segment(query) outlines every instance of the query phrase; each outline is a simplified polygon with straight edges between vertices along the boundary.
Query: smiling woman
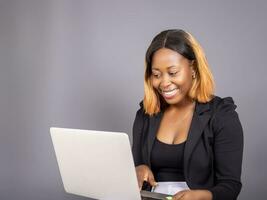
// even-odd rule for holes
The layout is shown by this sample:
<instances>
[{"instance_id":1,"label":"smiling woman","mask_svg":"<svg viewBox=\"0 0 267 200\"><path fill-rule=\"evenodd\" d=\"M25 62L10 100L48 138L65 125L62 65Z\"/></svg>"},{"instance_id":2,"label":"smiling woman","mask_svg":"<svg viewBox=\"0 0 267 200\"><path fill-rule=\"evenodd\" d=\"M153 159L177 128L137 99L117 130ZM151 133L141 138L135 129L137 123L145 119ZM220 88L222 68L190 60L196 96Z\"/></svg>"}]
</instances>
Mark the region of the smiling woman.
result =
<instances>
[{"instance_id":1,"label":"smiling woman","mask_svg":"<svg viewBox=\"0 0 267 200\"><path fill-rule=\"evenodd\" d=\"M181 30L166 30L157 35L152 41L146 53L146 63L145 80L144 84L145 88L144 105L146 111L150 116L160 111L160 106L165 107L166 102L162 99L160 94L163 94L166 100L173 96L173 93L169 93L173 86L178 90L174 92L179 92L181 100L187 93L191 100L197 100L203 103L207 102L212 98L214 90L214 83L213 78L203 51L201 47L191 34ZM176 86L167 85L172 81L167 78L171 78L176 82ZM157 89L159 93L155 92L153 88ZM165 89L167 93L161 93ZM176 102L175 99L168 102Z\"/></svg>"},{"instance_id":2,"label":"smiling woman","mask_svg":"<svg viewBox=\"0 0 267 200\"><path fill-rule=\"evenodd\" d=\"M151 185L154 191L162 191L162 185L167 188L165 193L173 195L173 199L186 200L235 200L239 194L242 186L240 179L241 175L243 148L243 131L232 97L221 98L214 95L214 81L207 62L204 52L199 44L190 33L175 29L161 32L153 39L146 53L146 65L144 81L144 98L140 103L140 108L137 112L133 126L133 143L132 150L140 189L151 190ZM177 190L179 185L184 185L183 190ZM176 189L170 192L173 185ZM157 187L156 182L161 182Z\"/></svg>"},{"instance_id":3,"label":"smiling woman","mask_svg":"<svg viewBox=\"0 0 267 200\"><path fill-rule=\"evenodd\" d=\"M152 86L164 97L165 101L171 104L178 102L181 104L181 100L177 98L186 99L182 97L184 97L190 89L192 85L194 71L193 66L189 61L182 56L176 52L167 48L161 48L154 54L152 62L152 79L151 77ZM161 66L156 68L155 66Z\"/></svg>"}]
</instances>

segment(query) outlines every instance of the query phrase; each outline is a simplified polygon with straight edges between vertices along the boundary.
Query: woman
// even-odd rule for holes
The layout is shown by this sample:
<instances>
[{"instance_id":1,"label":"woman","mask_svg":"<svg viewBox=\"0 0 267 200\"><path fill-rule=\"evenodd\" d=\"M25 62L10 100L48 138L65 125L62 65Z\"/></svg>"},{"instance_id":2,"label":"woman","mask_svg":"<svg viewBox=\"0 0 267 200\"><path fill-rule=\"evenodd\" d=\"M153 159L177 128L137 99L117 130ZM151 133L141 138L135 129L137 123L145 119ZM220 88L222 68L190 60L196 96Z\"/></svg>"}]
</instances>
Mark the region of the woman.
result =
<instances>
[{"instance_id":1,"label":"woman","mask_svg":"<svg viewBox=\"0 0 267 200\"><path fill-rule=\"evenodd\" d=\"M221 98L214 95L214 81L202 48L190 33L180 30L166 30L158 34L152 41L146 53L146 63L144 87L144 98L140 103L140 108L137 112L133 126L133 143L132 150L135 164L139 187L148 190L159 182L170 182L174 183L185 182L189 188L175 193L173 199L186 200L232 200L236 199L242 187L241 176L243 145L243 133L234 102L231 97Z\"/></svg>"}]
</instances>

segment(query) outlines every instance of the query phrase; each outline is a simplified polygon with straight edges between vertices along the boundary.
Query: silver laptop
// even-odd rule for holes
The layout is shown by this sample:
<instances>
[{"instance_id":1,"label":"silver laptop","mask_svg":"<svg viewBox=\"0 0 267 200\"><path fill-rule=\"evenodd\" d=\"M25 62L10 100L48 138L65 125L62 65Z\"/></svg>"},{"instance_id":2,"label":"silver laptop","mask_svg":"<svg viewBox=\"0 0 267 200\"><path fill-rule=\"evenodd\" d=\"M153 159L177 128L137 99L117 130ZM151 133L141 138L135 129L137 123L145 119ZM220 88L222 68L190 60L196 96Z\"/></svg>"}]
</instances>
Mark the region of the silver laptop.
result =
<instances>
[{"instance_id":1,"label":"silver laptop","mask_svg":"<svg viewBox=\"0 0 267 200\"><path fill-rule=\"evenodd\" d=\"M59 128L51 127L50 131L53 144L59 168L65 191L68 193L79 195L101 200L139 200L167 199L171 199L170 195L156 193L142 190L141 193L139 190L129 138L126 133L118 132L111 132L90 130L86 130Z\"/></svg>"}]
</instances>

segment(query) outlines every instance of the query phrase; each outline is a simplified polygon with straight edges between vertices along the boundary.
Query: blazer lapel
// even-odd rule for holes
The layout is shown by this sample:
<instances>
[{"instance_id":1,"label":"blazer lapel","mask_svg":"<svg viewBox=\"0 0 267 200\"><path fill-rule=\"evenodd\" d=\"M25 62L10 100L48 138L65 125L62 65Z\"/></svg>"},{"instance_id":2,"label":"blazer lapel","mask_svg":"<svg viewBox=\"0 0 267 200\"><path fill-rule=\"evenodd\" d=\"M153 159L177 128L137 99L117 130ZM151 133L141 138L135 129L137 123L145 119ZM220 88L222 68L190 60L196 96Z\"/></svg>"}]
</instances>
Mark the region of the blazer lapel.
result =
<instances>
[{"instance_id":1,"label":"blazer lapel","mask_svg":"<svg viewBox=\"0 0 267 200\"><path fill-rule=\"evenodd\" d=\"M153 146L156 136L156 134L158 130L161 120L163 113L162 111L160 112L154 116L150 117L149 122L148 132L147 139L147 145L146 143L147 150L145 154L146 154L145 158L147 158L147 161L146 161L148 164L150 168L151 166L150 158L151 156L152 146Z\"/></svg>"},{"instance_id":2,"label":"blazer lapel","mask_svg":"<svg viewBox=\"0 0 267 200\"><path fill-rule=\"evenodd\" d=\"M209 105L208 103L205 104L199 103L197 101L195 111L192 119L190 128L188 134L187 140L185 145L184 156L184 173L186 177L187 175L187 169L189 161L191 154L192 153L194 148L201 136L205 127L208 122L210 118L210 112L207 112L210 110Z\"/></svg>"}]
</instances>

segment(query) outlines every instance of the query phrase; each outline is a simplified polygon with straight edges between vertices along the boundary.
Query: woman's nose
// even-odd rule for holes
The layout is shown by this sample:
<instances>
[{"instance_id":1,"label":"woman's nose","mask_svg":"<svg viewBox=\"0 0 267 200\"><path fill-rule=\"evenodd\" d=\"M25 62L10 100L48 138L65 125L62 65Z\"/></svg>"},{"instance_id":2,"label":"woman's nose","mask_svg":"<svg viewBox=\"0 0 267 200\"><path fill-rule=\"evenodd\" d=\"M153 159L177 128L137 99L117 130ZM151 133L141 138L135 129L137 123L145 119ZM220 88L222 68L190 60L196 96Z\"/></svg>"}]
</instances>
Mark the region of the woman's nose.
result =
<instances>
[{"instance_id":1,"label":"woman's nose","mask_svg":"<svg viewBox=\"0 0 267 200\"><path fill-rule=\"evenodd\" d=\"M164 75L162 78L160 85L162 89L164 89L168 88L168 87L171 83L170 79L169 79L168 75Z\"/></svg>"}]
</instances>

